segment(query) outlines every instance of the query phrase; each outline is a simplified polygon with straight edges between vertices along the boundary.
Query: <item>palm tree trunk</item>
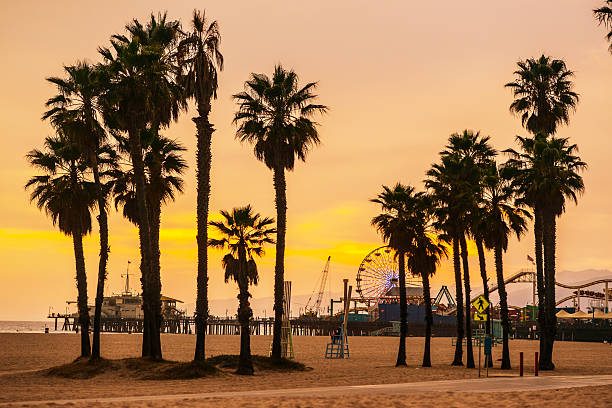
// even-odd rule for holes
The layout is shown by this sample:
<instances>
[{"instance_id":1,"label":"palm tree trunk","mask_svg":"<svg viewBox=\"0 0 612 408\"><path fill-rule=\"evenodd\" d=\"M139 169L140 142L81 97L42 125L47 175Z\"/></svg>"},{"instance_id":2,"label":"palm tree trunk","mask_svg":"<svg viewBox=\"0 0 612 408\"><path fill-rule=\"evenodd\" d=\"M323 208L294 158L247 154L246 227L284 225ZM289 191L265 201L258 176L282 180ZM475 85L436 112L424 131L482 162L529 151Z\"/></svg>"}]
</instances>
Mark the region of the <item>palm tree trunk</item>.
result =
<instances>
[{"instance_id":1,"label":"palm tree trunk","mask_svg":"<svg viewBox=\"0 0 612 408\"><path fill-rule=\"evenodd\" d=\"M246 282L239 284L240 287L238 315L240 323L241 329L240 333L241 337L240 342L240 353L237 374L246 375L252 375L254 371L252 361L250 345L250 327L249 325L252 312L249 301L250 296Z\"/></svg>"},{"instance_id":2,"label":"palm tree trunk","mask_svg":"<svg viewBox=\"0 0 612 408\"><path fill-rule=\"evenodd\" d=\"M81 234L76 232L72 234L76 268L76 276L78 296L77 300L79 317L79 323L81 327L81 357L89 357L91 354L89 331L90 318L89 314L87 296L87 278L86 274L83 249L82 236Z\"/></svg>"},{"instance_id":3,"label":"palm tree trunk","mask_svg":"<svg viewBox=\"0 0 612 408\"><path fill-rule=\"evenodd\" d=\"M556 332L556 312L555 275L556 229L556 217L552 211L543 211L544 225L543 233L544 249L544 275L546 296L546 335L544 353L545 353L542 370L553 370L555 366L552 360L553 349Z\"/></svg>"},{"instance_id":4,"label":"palm tree trunk","mask_svg":"<svg viewBox=\"0 0 612 408\"><path fill-rule=\"evenodd\" d=\"M458 234L455 234L453 238L453 264L455 276L456 292L456 309L457 331L457 335L454 359L451 365L456 366L462 366L463 349L462 345L464 334L464 320L463 297L463 293L461 275L461 271L459 247L459 241Z\"/></svg>"},{"instance_id":5,"label":"palm tree trunk","mask_svg":"<svg viewBox=\"0 0 612 408\"><path fill-rule=\"evenodd\" d=\"M248 269L245 249L239 247L239 259L240 269L238 278L239 294L238 298L239 300L238 317L241 328L240 333L241 337L240 352L237 374L246 375L252 375L254 371L252 361L250 345L250 328L249 324L252 316L252 312L249 301L247 270Z\"/></svg>"},{"instance_id":6,"label":"palm tree trunk","mask_svg":"<svg viewBox=\"0 0 612 408\"><path fill-rule=\"evenodd\" d=\"M272 356L274 360L281 360L281 344L282 322L283 308L284 286L284 260L286 227L286 212L287 208L286 193L286 182L284 168L281 166L277 166L274 171L275 204L277 212L277 229L276 252L275 275L274 298L274 307L275 317L273 331Z\"/></svg>"},{"instance_id":7,"label":"palm tree trunk","mask_svg":"<svg viewBox=\"0 0 612 408\"><path fill-rule=\"evenodd\" d=\"M503 268L502 249L500 244L496 245L494 250L495 254L495 263L497 278L499 298L500 298L500 304L501 320L503 332L503 341L502 360L501 369L511 369L509 349L509 336L510 328L507 297L503 273Z\"/></svg>"},{"instance_id":8,"label":"palm tree trunk","mask_svg":"<svg viewBox=\"0 0 612 408\"><path fill-rule=\"evenodd\" d=\"M205 357L205 351L208 310L208 282L207 259L208 237L207 233L210 191L210 175L212 156L211 149L212 135L214 128L208 121L209 108L201 111L199 117L193 119L196 125L197 132L197 227L198 264L196 308L195 319L196 343L194 361L203 361ZM199 111L205 104L199 101Z\"/></svg>"},{"instance_id":9,"label":"palm tree trunk","mask_svg":"<svg viewBox=\"0 0 612 408\"><path fill-rule=\"evenodd\" d=\"M476 239L476 243L478 254L480 271L483 284L483 291L485 299L490 303L489 296L488 280L487 276L486 267L486 261L482 239ZM487 335L491 335L490 312L490 308L487 308L486 313L487 317L487 321L485 323L485 331ZM493 367L492 359L490 354L485 356L485 365L489 367Z\"/></svg>"},{"instance_id":10,"label":"palm tree trunk","mask_svg":"<svg viewBox=\"0 0 612 408\"><path fill-rule=\"evenodd\" d=\"M149 212L146 197L146 189L142 148L140 137L140 128L135 126L129 131L130 151L134 172L136 191L136 198L139 216L139 239L141 254L141 265L143 289L143 300L144 330L148 331L143 338L142 356L160 360L162 359L159 324L156 318L157 314L156 309L161 308L160 301L160 294L156 293L155 280L151 263L152 258L151 231L149 223Z\"/></svg>"},{"instance_id":11,"label":"palm tree trunk","mask_svg":"<svg viewBox=\"0 0 612 408\"><path fill-rule=\"evenodd\" d=\"M536 270L536 274L538 298L538 313L537 318L538 322L539 342L539 360L538 365L541 370L544 366L544 360L547 334L546 333L546 296L543 263L543 219L542 210L537 203L534 210L535 216L534 224L535 246Z\"/></svg>"},{"instance_id":12,"label":"palm tree trunk","mask_svg":"<svg viewBox=\"0 0 612 408\"><path fill-rule=\"evenodd\" d=\"M398 251L399 275L399 291L400 313L400 335L398 353L396 364L395 366L406 366L406 347L407 325L407 309L406 290L405 283L406 279L405 262L405 251Z\"/></svg>"},{"instance_id":13,"label":"palm tree trunk","mask_svg":"<svg viewBox=\"0 0 612 408\"><path fill-rule=\"evenodd\" d=\"M106 278L106 270L109 250L108 229L108 222L106 208L106 200L103 194L102 187L100 179L98 163L97 152L94 152L91 156L93 174L97 197L99 214L98 218L100 242L99 265L98 273L94 316L93 339L91 359L100 359L100 339L101 311L104 295L104 286Z\"/></svg>"},{"instance_id":14,"label":"palm tree trunk","mask_svg":"<svg viewBox=\"0 0 612 408\"><path fill-rule=\"evenodd\" d=\"M429 273L426 271L422 271L423 289L423 293L425 305L425 319L426 323L425 340L424 353L422 367L431 367L431 358L430 354L431 344L431 336L433 320L429 277Z\"/></svg>"},{"instance_id":15,"label":"palm tree trunk","mask_svg":"<svg viewBox=\"0 0 612 408\"><path fill-rule=\"evenodd\" d=\"M156 291L159 291L161 300L161 280L160 249L159 239L160 235L161 213L161 199L155 199L153 202L149 203L151 235L151 246L152 252L151 267L153 272ZM158 323L158 327L162 327L163 316L161 314L161 306L155 310L155 318Z\"/></svg>"},{"instance_id":16,"label":"palm tree trunk","mask_svg":"<svg viewBox=\"0 0 612 408\"><path fill-rule=\"evenodd\" d=\"M464 233L461 233L460 237L461 253L463 268L463 274L465 290L466 320L465 319L466 333L466 345L467 359L466 368L475 368L475 365L473 353L472 339L471 320L471 302L470 295L471 291L470 286L469 267L467 245Z\"/></svg>"}]
</instances>

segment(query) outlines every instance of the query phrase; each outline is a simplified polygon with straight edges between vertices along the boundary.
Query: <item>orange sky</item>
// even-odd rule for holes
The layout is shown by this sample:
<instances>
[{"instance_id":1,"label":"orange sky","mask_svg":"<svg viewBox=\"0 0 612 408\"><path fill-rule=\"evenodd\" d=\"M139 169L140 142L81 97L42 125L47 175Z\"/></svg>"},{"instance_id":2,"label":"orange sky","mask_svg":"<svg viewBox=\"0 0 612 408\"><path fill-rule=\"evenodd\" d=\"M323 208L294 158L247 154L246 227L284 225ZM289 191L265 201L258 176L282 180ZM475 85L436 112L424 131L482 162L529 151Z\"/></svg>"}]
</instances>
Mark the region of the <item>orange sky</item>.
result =
<instances>
[{"instance_id":1,"label":"orange sky","mask_svg":"<svg viewBox=\"0 0 612 408\"><path fill-rule=\"evenodd\" d=\"M223 34L222 48L226 63L211 119L217 130L214 135L211 209L215 211L249 203L266 216L274 216L272 174L253 157L251 149L234 141L232 93L240 91L250 72L270 72L276 62L295 69L304 81L319 81L320 101L332 108L320 121L322 145L288 177L288 217L286 277L294 282L293 294L310 294L328 255L332 255L332 285L339 291L342 277L354 279L361 258L381 242L369 222L379 209L368 201L385 185L400 181L421 187L424 174L451 133L468 127L492 136L493 145L500 150L512 146L515 134L526 135L518 120L507 111L512 97L502 85L511 80L517 59L547 54L564 60L576 73L575 82L582 99L569 127L561 128L559 136L570 136L590 168L585 174L586 192L577 207L570 205L558 225L558 270L612 269L609 238L612 221L610 182L612 55L608 54L603 28L597 26L590 11L602 1L568 0L493 2L483 0L439 3L398 1L380 2L365 1L253 2L182 2L178 5L162 1L48 2L21 1L2 4L3 23L0 27L0 133L4 152L0 165L0 320L42 319L50 305L61 312L65 300L76 297L71 239L56 232L49 219L30 204L23 186L32 173L23 155L52 132L48 124L40 121L44 101L55 91L43 78L61 74L61 66L84 58L97 62L96 46L103 45L132 18L146 19L149 13L167 9L169 17L188 22L192 8L206 6L208 15L218 20ZM195 130L190 111L164 133L188 146L185 194L162 210L162 292L192 303L195 297L196 252L195 233ZM110 216L110 254L107 292L118 292L127 260L139 260L136 229L114 212ZM237 289L223 282L219 251L210 257L210 294L212 299L234 298ZM507 275L526 265L525 254L533 252L531 232L520 242L513 241L505 258ZM252 290L254 298L272 296L273 250L260 262L261 284ZM91 291L93 296L97 259L97 231L86 239L86 262ZM452 283L448 261L434 279L433 288ZM478 286L477 264L474 258L472 284Z\"/></svg>"}]
</instances>

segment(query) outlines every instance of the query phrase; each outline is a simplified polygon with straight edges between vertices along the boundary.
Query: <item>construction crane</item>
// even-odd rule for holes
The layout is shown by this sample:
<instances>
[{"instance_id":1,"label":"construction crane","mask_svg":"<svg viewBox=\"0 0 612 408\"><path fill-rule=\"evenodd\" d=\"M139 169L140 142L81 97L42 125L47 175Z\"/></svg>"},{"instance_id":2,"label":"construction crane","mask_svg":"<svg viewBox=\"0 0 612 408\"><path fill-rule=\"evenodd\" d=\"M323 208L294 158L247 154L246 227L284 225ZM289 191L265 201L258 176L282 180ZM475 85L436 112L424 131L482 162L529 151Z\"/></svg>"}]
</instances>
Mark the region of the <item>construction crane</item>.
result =
<instances>
[{"instance_id":1,"label":"construction crane","mask_svg":"<svg viewBox=\"0 0 612 408\"><path fill-rule=\"evenodd\" d=\"M318 315L321 304L323 297L325 286L328 277L329 271L331 255L328 258L321 276L321 279L319 284L318 293L316 286L308 300L304 310L305 310L304 315L310 317L315 317ZM311 303L316 293L316 299L313 305L311 307Z\"/></svg>"}]
</instances>

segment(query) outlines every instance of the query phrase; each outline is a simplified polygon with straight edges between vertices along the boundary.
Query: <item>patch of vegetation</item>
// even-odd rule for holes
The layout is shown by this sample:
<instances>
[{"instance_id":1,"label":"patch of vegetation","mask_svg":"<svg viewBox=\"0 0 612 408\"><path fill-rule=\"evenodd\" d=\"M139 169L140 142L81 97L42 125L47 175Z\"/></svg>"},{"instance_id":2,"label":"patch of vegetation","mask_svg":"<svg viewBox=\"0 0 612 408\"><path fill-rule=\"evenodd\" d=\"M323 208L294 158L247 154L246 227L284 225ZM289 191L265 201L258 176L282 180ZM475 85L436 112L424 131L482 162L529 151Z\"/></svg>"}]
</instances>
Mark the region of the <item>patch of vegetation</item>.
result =
<instances>
[{"instance_id":1,"label":"patch of vegetation","mask_svg":"<svg viewBox=\"0 0 612 408\"><path fill-rule=\"evenodd\" d=\"M142 379L159 380L167 380L190 379L201 378L220 374L219 373L219 369L208 362L196 361L189 362L172 362L168 365L141 377Z\"/></svg>"},{"instance_id":2,"label":"patch of vegetation","mask_svg":"<svg viewBox=\"0 0 612 408\"><path fill-rule=\"evenodd\" d=\"M313 369L299 362L283 358L279 362L270 357L257 355L253 355L252 358L253 364L255 369L261 371L305 371ZM223 369L237 369L239 357L238 355L219 355L207 359L206 361L213 365Z\"/></svg>"},{"instance_id":3,"label":"patch of vegetation","mask_svg":"<svg viewBox=\"0 0 612 408\"><path fill-rule=\"evenodd\" d=\"M213 365L208 362L178 362L163 360L159 361L143 358L125 358L127 359L111 360L102 359L95 361L91 361L88 359L78 359L71 363L49 369L45 371L45 375L74 379L88 379L105 373L111 371L116 375L146 380L161 380L190 379L206 377L218 374L219 370Z\"/></svg>"},{"instance_id":4,"label":"patch of vegetation","mask_svg":"<svg viewBox=\"0 0 612 408\"><path fill-rule=\"evenodd\" d=\"M95 361L92 361L86 358L79 358L71 363L66 364L48 369L44 373L49 376L53 376L72 379L88 379L104 373L105 371L113 370L117 368L114 364L113 360L100 359Z\"/></svg>"}]
</instances>

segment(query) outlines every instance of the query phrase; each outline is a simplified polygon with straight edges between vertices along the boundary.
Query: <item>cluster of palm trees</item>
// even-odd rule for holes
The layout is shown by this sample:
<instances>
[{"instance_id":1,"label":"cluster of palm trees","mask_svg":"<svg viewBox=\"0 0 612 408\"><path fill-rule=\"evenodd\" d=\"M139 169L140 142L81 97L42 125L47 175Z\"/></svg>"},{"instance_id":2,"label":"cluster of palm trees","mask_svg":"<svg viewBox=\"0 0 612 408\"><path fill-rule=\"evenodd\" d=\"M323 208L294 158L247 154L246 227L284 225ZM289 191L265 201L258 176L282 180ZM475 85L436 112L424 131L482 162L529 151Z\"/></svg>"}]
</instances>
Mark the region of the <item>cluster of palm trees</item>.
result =
<instances>
[{"instance_id":1,"label":"cluster of palm trees","mask_svg":"<svg viewBox=\"0 0 612 408\"><path fill-rule=\"evenodd\" d=\"M82 330L81 356L100 359L100 321L109 252L108 209L112 200L128 220L138 226L144 322L142 356L158 360L162 359L160 335L161 313L161 273L159 240L162 204L172 200L183 188L182 174L187 166L181 155L185 148L178 142L164 137L161 133L186 110L191 99L195 102L197 113L195 117L197 148L197 245L198 249L195 362L204 360L208 309L208 246L229 248L229 254L222 259L227 278L237 281L240 291L239 316L247 337L250 312L248 286L258 281L253 256L263 254L263 244L276 242L275 293L275 320L272 358L281 359L281 328L286 220L286 190L285 171L293 170L296 159L305 160L309 150L319 143L317 124L312 119L315 114L324 113L328 108L316 103L315 82L300 86L295 72L276 65L273 75L252 74L243 91L233 95L238 107L233 121L237 126L236 139L253 145L255 156L273 171L276 195L277 229L270 226L273 220L254 213L249 206L222 213L226 224L208 222L210 189L211 143L214 127L208 120L212 102L217 97L218 75L223 68L218 22L208 22L204 13L195 10L189 30L183 30L180 22L168 20L166 14L154 15L144 24L135 19L126 26L126 33L111 35L109 47L99 47L102 62L94 64L83 62L64 67L64 76L47 78L59 91L47 101L43 120L49 120L57 135L46 138L44 150L32 150L27 157L30 163L42 172L27 183L33 201L48 213L63 233L73 237L77 276L79 319ZM99 228L100 254L93 326L93 343L90 347L86 279L82 240L92 229L91 215L96 209ZM221 240L208 238L208 225L215 227L225 238ZM241 365L241 373L252 373L250 362Z\"/></svg>"},{"instance_id":2,"label":"cluster of palm trees","mask_svg":"<svg viewBox=\"0 0 612 408\"><path fill-rule=\"evenodd\" d=\"M48 78L58 92L47 101L43 118L51 123L56 135L45 138L43 150L34 149L26 155L31 165L43 172L28 181L32 201L47 212L62 233L72 236L75 256L82 357L100 358L100 321L109 252L108 210L112 202L139 229L144 325L142 356L161 360L161 274L159 238L162 206L182 191L186 162L182 159L183 145L160 134L186 110L190 100L194 101L197 148L197 246L198 250L195 361L204 360L208 306L208 246L228 248L229 252L222 260L227 278L238 282L245 359L239 371L252 372L248 349L249 285L258 282L254 257L263 254L263 244L276 243L274 298L275 319L271 357L280 359L286 223L286 174L320 142L314 116L328 111L326 106L316 103L316 82L299 85L296 73L276 65L272 77L252 73L243 91L233 95L238 107L233 121L237 126L236 138L253 146L255 156L273 172L277 228L272 227L273 220L256 214L249 206L222 213L225 221L212 224L224 238L212 240L208 238L212 133L215 129L208 119L218 88L218 76L223 67L218 22L207 20L204 12L194 11L189 30L184 30L179 21L169 21L165 14L154 15L144 24L135 19L126 26L126 33L111 35L110 46L98 48L102 61L94 64L81 61L64 68L64 76ZM520 237L526 230L529 219L534 220L541 369L553 369L552 354L556 327L555 284L556 219L564 212L567 199L575 202L585 187L578 173L586 167L567 138L555 137L558 126L567 123L578 101L571 79L573 74L562 61L544 56L519 62L514 81L506 85L516 96L509 110L519 115L530 137L517 137L519 150L507 149L508 161L498 164L488 138L469 130L452 135L438 162L428 171L424 193L401 184L385 189L374 201L382 206L383 212L371 221L400 256L401 337L397 365L405 365L406 315L404 281L406 267L423 277L427 327L423 366L431 365L429 353L432 318L429 280L451 244L456 285L457 309L457 342L453 365L463 365L463 340L466 336L468 368L474 366L471 337L470 288L467 240L475 241L485 296L489 298L485 250L494 251L504 337L502 368L510 368L508 341L509 329L507 302L503 278L503 257L511 232ZM83 239L92 230L92 212L97 211L100 248L91 345ZM612 1L593 11L599 23L612 30Z\"/></svg>"},{"instance_id":3,"label":"cluster of palm trees","mask_svg":"<svg viewBox=\"0 0 612 408\"><path fill-rule=\"evenodd\" d=\"M511 369L509 346L510 323L503 271L503 255L513 234L520 238L526 231L530 220L534 220L535 249L537 272L540 354L539 368L545 370L554 369L552 354L556 332L555 297L556 220L565 210L567 200L577 202L577 197L585 189L580 173L587 166L577 155L577 146L555 135L559 126L567 123L580 98L573 90L572 73L564 62L543 55L539 58L519 61L514 80L504 86L512 90L515 99L510 106L510 111L520 116L524 127L531 133L530 137L517 136L518 150L508 149L503 152L509 157L503 164L496 161L497 151L490 145L490 138L470 130L452 134L438 161L426 172L425 191L416 193L414 187L398 184L393 188L384 187L374 202L381 204L382 213L373 219L372 223L398 255L401 329L397 366L406 365L405 340L407 317L405 282L406 264L411 272L422 277L426 312L426 333L423 366L430 366L430 343L432 316L429 280L449 248L452 252L456 287L457 309L457 338L453 365L463 365L463 342L465 337L468 369L475 367L472 346L471 292L467 241L475 241L485 298L489 298L485 250L493 251L503 337L501 369Z\"/></svg>"}]
</instances>

